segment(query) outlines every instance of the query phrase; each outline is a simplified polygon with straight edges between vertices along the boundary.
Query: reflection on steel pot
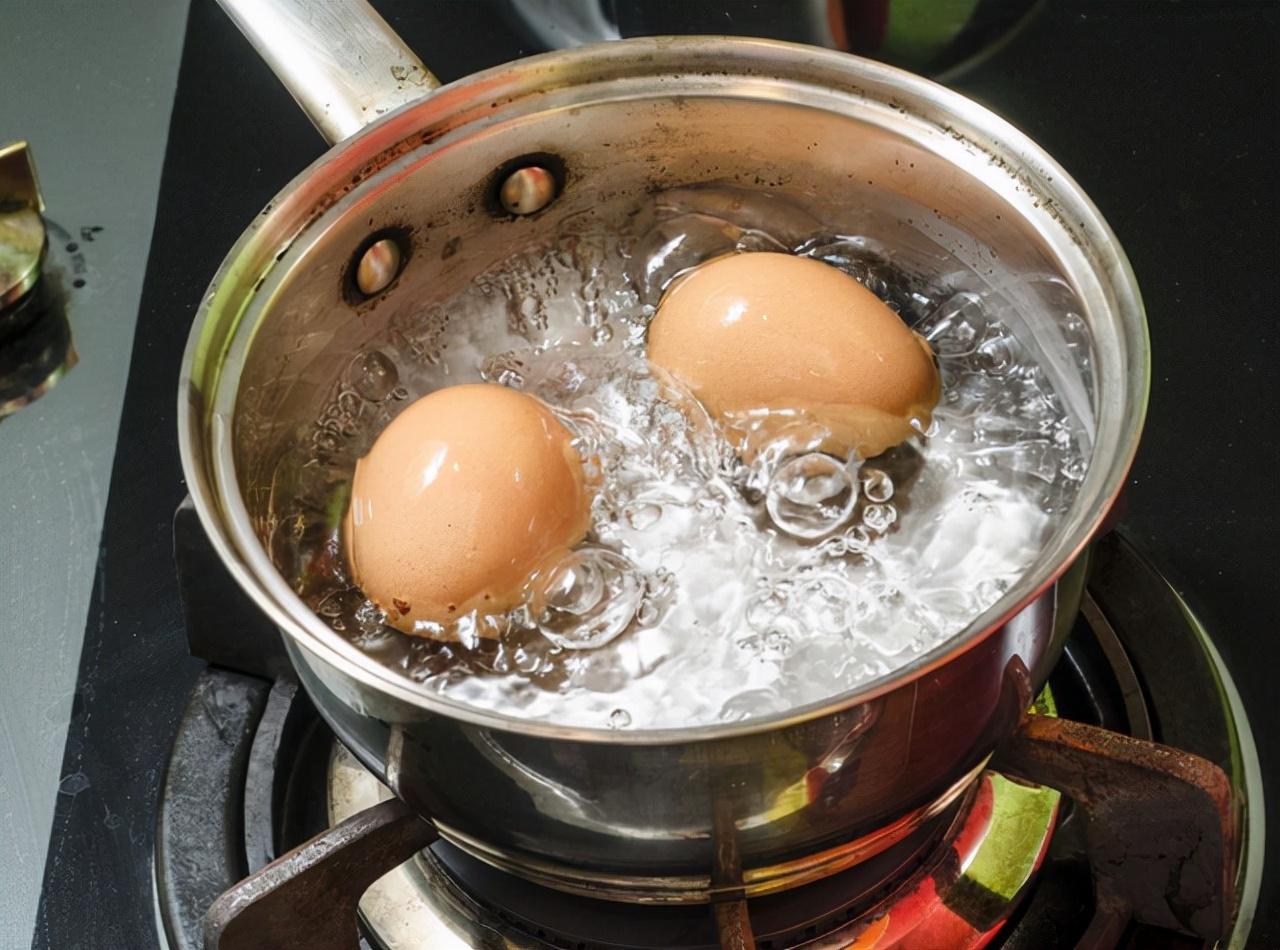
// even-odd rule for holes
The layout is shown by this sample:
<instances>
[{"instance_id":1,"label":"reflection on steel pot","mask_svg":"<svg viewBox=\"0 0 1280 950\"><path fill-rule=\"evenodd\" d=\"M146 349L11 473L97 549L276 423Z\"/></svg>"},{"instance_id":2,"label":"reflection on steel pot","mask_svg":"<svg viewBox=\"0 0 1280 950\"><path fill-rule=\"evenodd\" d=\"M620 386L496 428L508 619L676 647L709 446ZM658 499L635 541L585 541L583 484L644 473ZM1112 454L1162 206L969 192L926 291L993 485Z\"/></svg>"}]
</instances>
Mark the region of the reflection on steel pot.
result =
<instances>
[{"instance_id":1,"label":"reflection on steel pot","mask_svg":"<svg viewBox=\"0 0 1280 950\"><path fill-rule=\"evenodd\" d=\"M335 146L280 193L231 250L201 306L185 355L179 403L181 449L188 484L204 526L236 579L283 630L298 674L325 717L366 766L467 850L536 880L623 899L704 900L727 879L714 856L734 852L748 892L776 890L837 869L885 848L957 795L1016 721L1054 662L1079 596L1084 548L1112 504L1134 454L1145 404L1148 371L1144 317L1133 278L1112 233L1077 186L1032 142L976 104L918 77L848 55L770 41L663 38L612 43L533 58L484 72L431 93L430 75L361 1L313 6L297 0L222 0ZM721 726L660 730L570 728L480 710L425 692L368 656L310 612L273 565L253 527L268 503L272 464L364 341L416 301L455 292L496 261L553 234L566 217L589 207L627 210L657 189L722 180L770 190L803 207L821 200L825 216L919 206L956 253L993 252L1012 266L1051 278L1019 290L1031 296L1069 290L1092 341L1087 369L1063 357L1057 371L1072 375L1093 423L1092 455L1074 504L1025 576L969 628L933 651L853 692L782 714ZM554 162L559 196L535 214L508 214L496 196L515 168ZM371 297L353 291L352 263L377 240L393 236L401 249L394 276ZM1062 308L1032 306L1029 330L1052 354Z\"/></svg>"}]
</instances>

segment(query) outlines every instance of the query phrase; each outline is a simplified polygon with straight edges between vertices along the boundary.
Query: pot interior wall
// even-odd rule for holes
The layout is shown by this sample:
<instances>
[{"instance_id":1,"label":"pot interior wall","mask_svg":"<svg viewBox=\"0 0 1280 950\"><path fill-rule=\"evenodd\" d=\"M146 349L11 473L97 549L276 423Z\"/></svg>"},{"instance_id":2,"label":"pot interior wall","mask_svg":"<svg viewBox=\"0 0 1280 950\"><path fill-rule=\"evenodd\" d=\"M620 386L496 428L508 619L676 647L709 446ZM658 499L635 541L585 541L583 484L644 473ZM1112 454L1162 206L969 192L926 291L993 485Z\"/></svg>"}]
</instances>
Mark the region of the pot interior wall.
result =
<instances>
[{"instance_id":1,"label":"pot interior wall","mask_svg":"<svg viewBox=\"0 0 1280 950\"><path fill-rule=\"evenodd\" d=\"M864 235L893 249L895 265L931 280L960 260L968 270L958 286L993 294L1001 303L1000 316L1037 356L1089 441L1101 403L1094 355L1114 331L1081 302L1097 289L1077 287L1082 275L1061 262L1046 231L1055 225L1049 214L1034 220L1007 198L1011 172L963 141L924 123L905 122L893 109L868 107L858 118L787 100L785 88L751 98L728 94L622 98L552 109L497 122L392 163L321 213L289 247L263 288L236 402L233 453L240 491L256 531L265 543L274 526L269 515L273 471L288 447L314 429L318 414L354 355L371 340L387 340L394 327L409 327L421 339L452 316L439 306L498 263L523 249L549 241L564 228L634 229L636 215L652 214L655 193L691 186L724 185L766 193L774 200L759 226L777 235L801 240L814 218L826 233ZM565 163L564 192L548 209L529 218L496 214L491 195L497 170L513 159L530 153L551 153ZM371 237L387 228L404 236L410 251L404 271L389 290L372 301L354 303L349 287L353 255ZM1082 321L1096 336L1092 346L1064 346L1064 320Z\"/></svg>"}]
</instances>

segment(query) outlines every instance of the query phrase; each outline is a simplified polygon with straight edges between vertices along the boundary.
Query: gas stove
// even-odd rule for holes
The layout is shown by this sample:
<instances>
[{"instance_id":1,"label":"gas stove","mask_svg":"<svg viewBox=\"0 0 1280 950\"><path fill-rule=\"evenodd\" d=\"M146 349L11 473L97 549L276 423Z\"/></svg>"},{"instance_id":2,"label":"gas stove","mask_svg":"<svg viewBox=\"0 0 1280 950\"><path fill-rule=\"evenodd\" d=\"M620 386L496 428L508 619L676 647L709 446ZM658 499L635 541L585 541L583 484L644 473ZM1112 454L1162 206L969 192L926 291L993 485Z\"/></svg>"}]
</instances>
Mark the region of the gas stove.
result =
<instances>
[{"instance_id":1,"label":"gas stove","mask_svg":"<svg viewBox=\"0 0 1280 950\"><path fill-rule=\"evenodd\" d=\"M206 926L220 947L308 945L385 947L810 946L1208 946L1142 905L1165 882L1109 874L1159 837L1108 826L1076 800L1019 779L1018 749L1006 749L956 799L888 850L821 880L781 892L714 904L635 905L532 885L479 861L404 811L338 745L291 678L274 629L245 602L178 515L179 584L170 543L182 487L173 415L176 370L193 310L217 264L245 223L322 148L306 121L211 0L193 2L93 595L85 630L32 947L187 948L203 946ZM1268 84L1265 54L1280 22L1251 4L1110 4L1083 0L1044 8L985 61L951 82L1022 125L1077 176L1115 226L1133 261L1151 311L1156 395L1121 529L1094 547L1086 605L1036 716L1097 725L1186 750L1217 764L1229 778L1233 804L1223 818L1236 832L1230 884L1216 891L1230 925L1221 945L1243 945L1256 905L1252 941L1263 947L1278 937L1262 877L1264 802L1251 733L1219 647L1246 696L1266 763L1272 740L1264 725L1275 601L1267 452L1234 428L1237 404L1254 432L1274 429L1275 411L1248 359L1268 332L1259 286L1212 277L1230 264L1263 272L1275 260L1260 248L1259 155L1274 151L1276 130L1253 115ZM375 5L445 81L536 50L528 33L484 3L375 0ZM1137 814L1195 828L1155 794ZM1145 556L1153 557L1209 620L1210 634ZM286 940L257 927L252 908L282 926ZM271 896L285 895L306 917L284 916ZM1188 443L1212 460L1188 469ZM99 357L82 349L76 378ZM56 261L78 234L50 247ZM1206 371L1231 384L1205 388Z\"/></svg>"},{"instance_id":2,"label":"gas stove","mask_svg":"<svg viewBox=\"0 0 1280 950\"><path fill-rule=\"evenodd\" d=\"M841 870L777 893L730 895L719 902L626 903L592 884L571 893L495 868L411 813L335 739L288 671L279 635L254 617L252 604L212 579L222 570L189 505L182 506L174 524L191 650L212 664L197 678L179 727L160 799L155 866L158 912L174 950L351 947L357 935L368 948L722 948L1187 946L1242 945L1254 912L1263 850L1260 772L1243 706L1209 636L1181 599L1123 535L1111 534L1093 546L1086 598L1068 644L1033 712L1042 731L1065 739L1049 749L1056 769L1081 776L1074 799L1018 778L1020 760L1046 751L1006 745L957 798L890 846ZM1151 739L1194 753L1221 767L1230 786L1215 787L1209 774L1191 776L1191 793L1153 765ZM1071 734L1076 722L1096 725L1144 741L1112 750ZM1228 836L1224 854L1212 847L1219 823ZM1153 827L1168 832L1153 850ZM1179 835L1195 843L1180 853Z\"/></svg>"}]
</instances>

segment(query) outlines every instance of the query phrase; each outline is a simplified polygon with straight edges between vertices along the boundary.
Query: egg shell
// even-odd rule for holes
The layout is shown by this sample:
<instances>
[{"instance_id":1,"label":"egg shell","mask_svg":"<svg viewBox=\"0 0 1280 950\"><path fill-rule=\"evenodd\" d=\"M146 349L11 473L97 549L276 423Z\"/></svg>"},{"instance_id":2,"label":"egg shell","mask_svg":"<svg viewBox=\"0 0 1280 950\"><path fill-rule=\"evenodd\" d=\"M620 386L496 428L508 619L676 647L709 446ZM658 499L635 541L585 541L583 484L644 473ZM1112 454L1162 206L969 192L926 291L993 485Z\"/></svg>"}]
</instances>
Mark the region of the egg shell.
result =
<instances>
[{"instance_id":1,"label":"egg shell","mask_svg":"<svg viewBox=\"0 0 1280 950\"><path fill-rule=\"evenodd\" d=\"M388 614L388 622L406 632L451 638L448 631L432 630L431 625L448 625L475 610L480 615L500 614L520 603L529 575L581 540L589 528L591 497L582 462L568 431L547 406L533 396L494 384L467 384L437 390L409 405L379 436L368 454L357 463L343 535L348 565L364 593Z\"/></svg>"},{"instance_id":2,"label":"egg shell","mask_svg":"<svg viewBox=\"0 0 1280 950\"><path fill-rule=\"evenodd\" d=\"M648 359L688 389L743 444L769 438L801 417L821 427L821 449L843 455L853 451L868 459L911 437L913 419L927 427L940 393L940 379L930 347L873 293L852 277L821 261L776 252L751 252L717 258L685 274L666 291L648 330Z\"/></svg>"}]
</instances>

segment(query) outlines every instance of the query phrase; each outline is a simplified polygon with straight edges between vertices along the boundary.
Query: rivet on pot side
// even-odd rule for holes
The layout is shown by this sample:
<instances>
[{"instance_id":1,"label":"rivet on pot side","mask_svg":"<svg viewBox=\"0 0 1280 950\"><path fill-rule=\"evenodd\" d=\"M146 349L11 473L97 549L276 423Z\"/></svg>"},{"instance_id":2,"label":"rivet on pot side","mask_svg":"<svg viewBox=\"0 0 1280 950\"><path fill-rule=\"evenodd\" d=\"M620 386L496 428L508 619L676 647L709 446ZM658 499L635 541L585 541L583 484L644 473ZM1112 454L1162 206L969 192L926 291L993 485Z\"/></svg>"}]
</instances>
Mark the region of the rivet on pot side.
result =
<instances>
[{"instance_id":1,"label":"rivet on pot side","mask_svg":"<svg viewBox=\"0 0 1280 950\"><path fill-rule=\"evenodd\" d=\"M362 243L355 254L344 281L348 299L353 303L361 303L381 293L389 287L400 274L409 255L408 234L402 229L376 232Z\"/></svg>"},{"instance_id":2,"label":"rivet on pot side","mask_svg":"<svg viewBox=\"0 0 1280 950\"><path fill-rule=\"evenodd\" d=\"M500 217L530 215L541 211L553 202L563 189L565 180L565 163L557 156L545 152L521 156L504 163L493 175L488 191L488 205L492 213Z\"/></svg>"}]
</instances>

